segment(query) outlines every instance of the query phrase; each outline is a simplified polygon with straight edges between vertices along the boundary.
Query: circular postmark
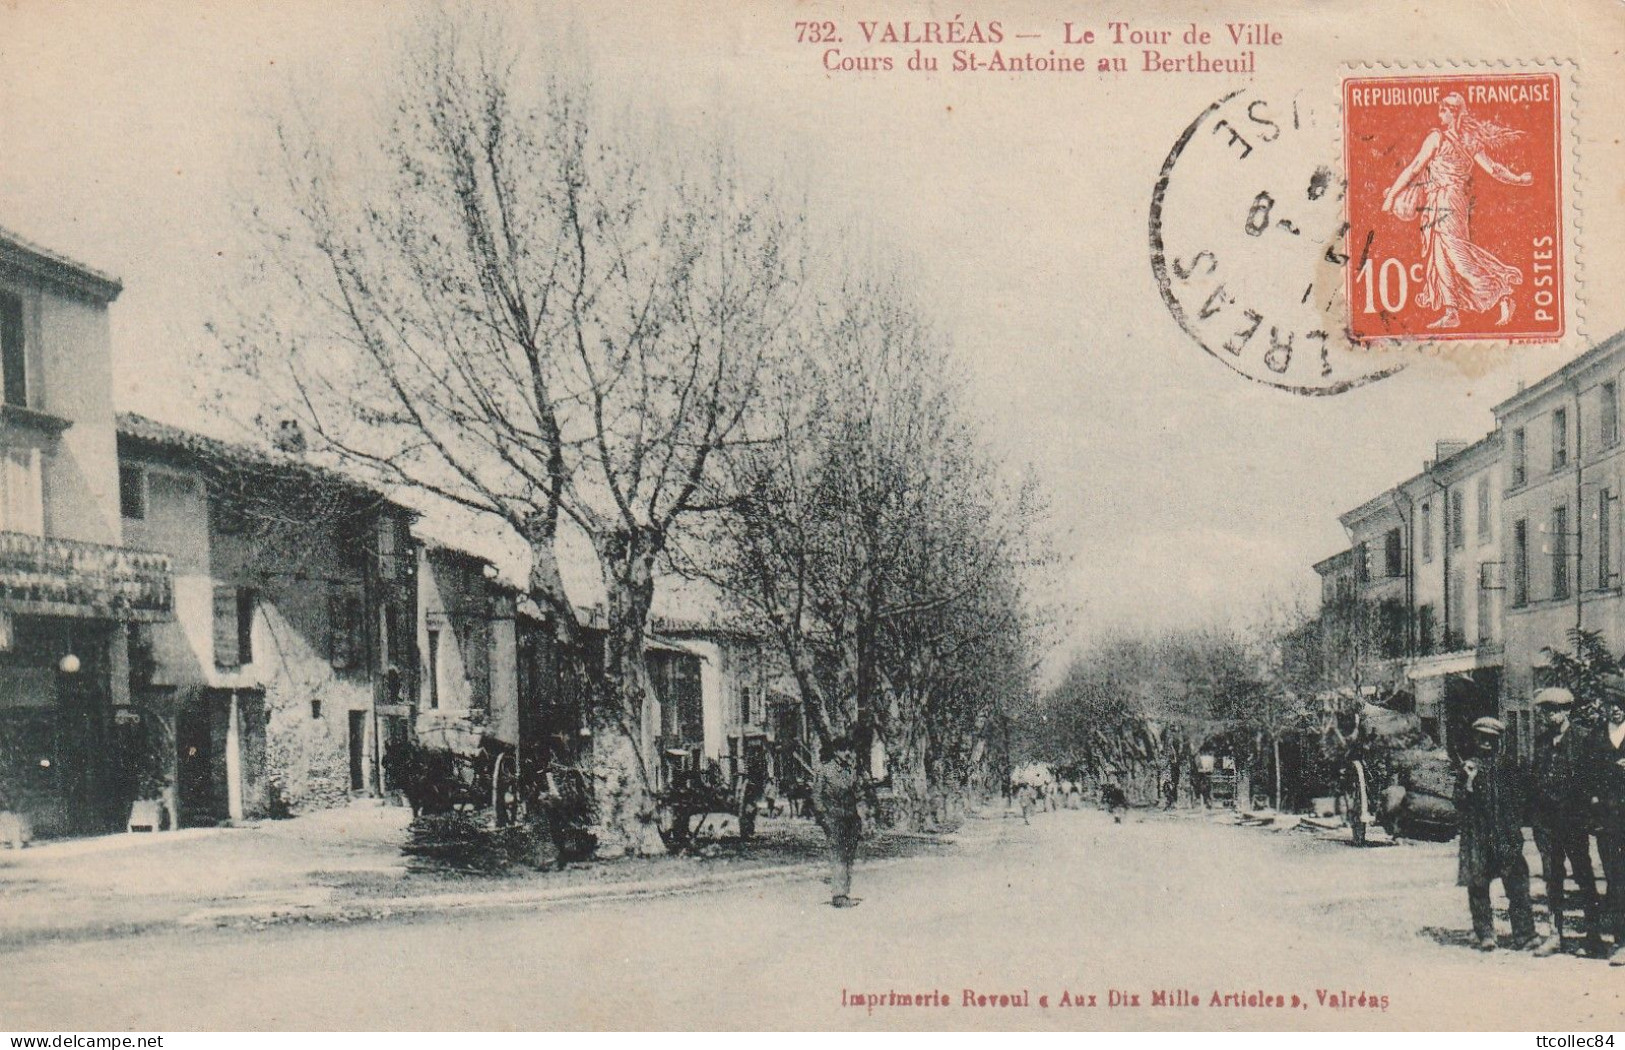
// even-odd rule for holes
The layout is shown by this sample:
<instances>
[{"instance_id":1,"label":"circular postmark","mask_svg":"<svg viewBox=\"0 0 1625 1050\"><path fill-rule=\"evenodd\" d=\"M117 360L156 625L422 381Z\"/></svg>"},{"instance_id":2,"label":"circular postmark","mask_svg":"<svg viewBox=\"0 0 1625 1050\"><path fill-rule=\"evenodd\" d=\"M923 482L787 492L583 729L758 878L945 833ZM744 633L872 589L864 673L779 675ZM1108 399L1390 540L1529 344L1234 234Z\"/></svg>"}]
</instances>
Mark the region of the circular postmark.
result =
<instances>
[{"instance_id":1,"label":"circular postmark","mask_svg":"<svg viewBox=\"0 0 1625 1050\"><path fill-rule=\"evenodd\" d=\"M1296 97L1279 102L1247 87L1221 97L1197 116L1177 139L1162 166L1150 205L1149 234L1152 269L1162 298L1176 322L1204 350L1248 379L1299 394L1326 395L1341 393L1397 372L1406 363L1399 356L1350 341L1345 324L1344 181L1334 160L1336 137Z\"/></svg>"}]
</instances>

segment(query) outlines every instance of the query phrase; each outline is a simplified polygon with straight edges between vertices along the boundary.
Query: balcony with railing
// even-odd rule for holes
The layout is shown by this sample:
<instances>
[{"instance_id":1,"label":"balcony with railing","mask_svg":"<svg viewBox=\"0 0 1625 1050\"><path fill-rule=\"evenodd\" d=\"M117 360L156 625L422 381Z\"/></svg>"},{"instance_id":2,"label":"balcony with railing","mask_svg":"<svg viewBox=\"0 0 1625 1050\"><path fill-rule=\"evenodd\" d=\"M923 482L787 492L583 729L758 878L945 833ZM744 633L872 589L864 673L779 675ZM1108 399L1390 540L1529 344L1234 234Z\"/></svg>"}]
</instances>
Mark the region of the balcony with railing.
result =
<instances>
[{"instance_id":1,"label":"balcony with railing","mask_svg":"<svg viewBox=\"0 0 1625 1050\"><path fill-rule=\"evenodd\" d=\"M150 622L173 619L173 585L170 559L166 555L125 548L21 533L0 532L0 611L20 615L54 616Z\"/></svg>"}]
</instances>

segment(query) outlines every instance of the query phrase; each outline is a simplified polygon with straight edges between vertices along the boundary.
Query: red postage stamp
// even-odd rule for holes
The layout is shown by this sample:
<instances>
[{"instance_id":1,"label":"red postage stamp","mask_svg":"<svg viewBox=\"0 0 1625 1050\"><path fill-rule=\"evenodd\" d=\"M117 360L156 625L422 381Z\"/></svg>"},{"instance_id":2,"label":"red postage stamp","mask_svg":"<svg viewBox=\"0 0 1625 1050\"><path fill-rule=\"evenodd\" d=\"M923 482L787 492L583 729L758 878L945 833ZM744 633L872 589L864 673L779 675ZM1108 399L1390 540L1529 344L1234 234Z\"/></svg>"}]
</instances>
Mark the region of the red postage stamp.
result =
<instances>
[{"instance_id":1,"label":"red postage stamp","mask_svg":"<svg viewBox=\"0 0 1625 1050\"><path fill-rule=\"evenodd\" d=\"M1347 184L1349 333L1356 342L1398 339L1558 342L1567 325L1562 185L1562 103L1559 77L1552 72L1350 78L1343 82L1343 129Z\"/></svg>"}]
</instances>

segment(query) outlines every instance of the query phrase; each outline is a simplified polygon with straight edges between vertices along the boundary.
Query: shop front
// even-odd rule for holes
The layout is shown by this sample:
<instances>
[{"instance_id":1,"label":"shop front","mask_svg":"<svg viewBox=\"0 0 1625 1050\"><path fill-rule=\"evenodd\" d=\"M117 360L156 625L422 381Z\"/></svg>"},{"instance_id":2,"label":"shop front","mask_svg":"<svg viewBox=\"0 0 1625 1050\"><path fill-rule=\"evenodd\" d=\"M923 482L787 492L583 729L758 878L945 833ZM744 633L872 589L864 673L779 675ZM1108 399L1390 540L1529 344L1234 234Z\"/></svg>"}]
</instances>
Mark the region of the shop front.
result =
<instances>
[{"instance_id":1,"label":"shop front","mask_svg":"<svg viewBox=\"0 0 1625 1050\"><path fill-rule=\"evenodd\" d=\"M169 617L172 604L168 563L161 557L109 547L0 532L0 811L18 814L38 836L93 834L122 828L134 800L160 791L173 758L148 738L163 731L131 705L126 625Z\"/></svg>"}]
</instances>

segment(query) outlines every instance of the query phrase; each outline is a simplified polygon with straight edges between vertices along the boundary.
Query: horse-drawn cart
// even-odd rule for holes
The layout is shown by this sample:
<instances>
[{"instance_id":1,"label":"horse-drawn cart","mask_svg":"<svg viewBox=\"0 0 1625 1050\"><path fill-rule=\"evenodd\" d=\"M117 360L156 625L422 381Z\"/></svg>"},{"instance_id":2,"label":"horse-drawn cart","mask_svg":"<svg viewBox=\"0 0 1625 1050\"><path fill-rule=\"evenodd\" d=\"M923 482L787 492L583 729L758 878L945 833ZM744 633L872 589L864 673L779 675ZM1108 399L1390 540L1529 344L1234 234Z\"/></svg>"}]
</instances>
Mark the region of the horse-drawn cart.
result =
<instances>
[{"instance_id":1,"label":"horse-drawn cart","mask_svg":"<svg viewBox=\"0 0 1625 1050\"><path fill-rule=\"evenodd\" d=\"M1457 819L1453 800L1454 770L1448 755L1421 731L1419 718L1368 704L1357 713L1354 733L1338 734L1343 744L1341 806L1355 845L1364 845L1370 824L1381 826L1392 837L1448 837L1455 829Z\"/></svg>"},{"instance_id":2,"label":"horse-drawn cart","mask_svg":"<svg viewBox=\"0 0 1625 1050\"><path fill-rule=\"evenodd\" d=\"M467 729L456 734L443 733L438 746L415 741L396 742L385 749L384 762L386 780L406 797L415 817L486 811L495 827L504 828L524 822L545 822L561 866L568 859L589 854L593 847L590 829L592 796L585 772L556 755L550 755L545 744L522 747L482 732L471 746Z\"/></svg>"}]
</instances>

